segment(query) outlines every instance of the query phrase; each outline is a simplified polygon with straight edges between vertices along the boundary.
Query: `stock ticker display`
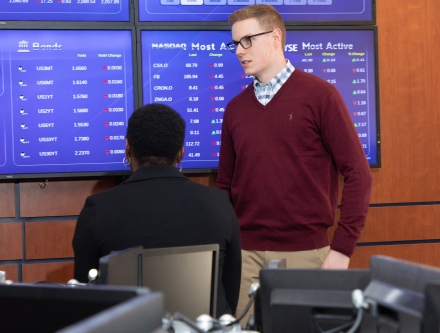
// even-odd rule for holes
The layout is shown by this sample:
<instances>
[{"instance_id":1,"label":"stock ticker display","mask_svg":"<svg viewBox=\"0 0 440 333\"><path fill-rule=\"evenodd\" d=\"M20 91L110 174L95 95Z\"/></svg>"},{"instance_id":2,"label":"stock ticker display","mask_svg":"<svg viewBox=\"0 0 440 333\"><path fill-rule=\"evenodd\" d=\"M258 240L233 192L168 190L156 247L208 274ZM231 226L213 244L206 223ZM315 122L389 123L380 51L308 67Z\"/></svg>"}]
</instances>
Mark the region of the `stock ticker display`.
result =
<instances>
[{"instance_id":1,"label":"stock ticker display","mask_svg":"<svg viewBox=\"0 0 440 333\"><path fill-rule=\"evenodd\" d=\"M129 0L2 0L0 3L0 20L25 21L25 20L36 21L130 21L129 6Z\"/></svg>"},{"instance_id":2,"label":"stock ticker display","mask_svg":"<svg viewBox=\"0 0 440 333\"><path fill-rule=\"evenodd\" d=\"M122 160L125 155L125 136L127 120L134 108L132 30L0 30L0 106L0 127L3 133L0 138L0 173L4 175L64 172L85 172L123 170Z\"/></svg>"},{"instance_id":3,"label":"stock ticker display","mask_svg":"<svg viewBox=\"0 0 440 333\"><path fill-rule=\"evenodd\" d=\"M265 4L273 6L281 15L285 21L318 22L329 21L373 21L373 15L372 0L159 0L155 1L147 0L139 0L139 21L204 21L208 22L215 21L227 21L229 15L235 10L245 6L256 4Z\"/></svg>"},{"instance_id":4,"label":"stock ticker display","mask_svg":"<svg viewBox=\"0 0 440 333\"><path fill-rule=\"evenodd\" d=\"M235 55L228 50L226 45L231 39L230 31L152 31L142 30L141 34L143 93L143 103L166 103L181 113L187 124L185 143L185 154L182 164L184 168L216 168L218 164L223 115L228 101L252 83L252 78L245 75ZM357 131L369 163L377 164L376 107L375 30L362 30L304 30L288 31L285 49L285 55L296 68L315 75L336 86L344 100Z\"/></svg>"}]
</instances>

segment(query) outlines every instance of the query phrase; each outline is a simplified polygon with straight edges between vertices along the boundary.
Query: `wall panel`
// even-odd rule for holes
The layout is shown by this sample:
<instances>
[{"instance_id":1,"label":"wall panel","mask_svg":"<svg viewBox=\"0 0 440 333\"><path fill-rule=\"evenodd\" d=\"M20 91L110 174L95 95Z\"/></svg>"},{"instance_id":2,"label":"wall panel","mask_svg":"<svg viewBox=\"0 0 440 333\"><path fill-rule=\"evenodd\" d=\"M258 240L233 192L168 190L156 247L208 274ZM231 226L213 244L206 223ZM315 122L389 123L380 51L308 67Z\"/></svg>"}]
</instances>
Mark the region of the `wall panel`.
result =
<instances>
[{"instance_id":1,"label":"wall panel","mask_svg":"<svg viewBox=\"0 0 440 333\"><path fill-rule=\"evenodd\" d=\"M396 258L432 266L440 267L440 243L428 243L426 244L411 244L391 245L369 246L358 246L355 251L350 263L350 268L370 268L370 256L375 255L384 255Z\"/></svg>"},{"instance_id":2,"label":"wall panel","mask_svg":"<svg viewBox=\"0 0 440 333\"><path fill-rule=\"evenodd\" d=\"M0 218L15 217L15 200L14 183L7 182L5 183L0 183Z\"/></svg>"},{"instance_id":3,"label":"wall panel","mask_svg":"<svg viewBox=\"0 0 440 333\"><path fill-rule=\"evenodd\" d=\"M78 215L84 204L85 200L89 195L101 192L114 186L114 177L106 177L101 179L81 180L72 179L66 180L49 179L44 189L40 188L40 182L32 181L24 181L20 183L20 217L27 217L50 216L65 216Z\"/></svg>"},{"instance_id":4,"label":"wall panel","mask_svg":"<svg viewBox=\"0 0 440 333\"><path fill-rule=\"evenodd\" d=\"M33 283L43 281L47 281L61 283L67 283L71 279L73 279L74 266L73 262L54 262L50 263L42 263L22 264L22 276L23 282L28 283Z\"/></svg>"},{"instance_id":5,"label":"wall panel","mask_svg":"<svg viewBox=\"0 0 440 333\"><path fill-rule=\"evenodd\" d=\"M373 170L374 182L372 203L381 203L440 201L440 174L439 170L440 160L440 114L439 110L440 100L440 66L438 66L438 57L440 53L440 21L437 16L440 11L440 1L434 0L422 1L402 0L388 0L386 1L377 1L377 19L379 42L379 62L382 158L382 168Z\"/></svg>"},{"instance_id":6,"label":"wall panel","mask_svg":"<svg viewBox=\"0 0 440 333\"><path fill-rule=\"evenodd\" d=\"M75 255L73 254L72 241L76 224L76 220L74 221L63 221L41 222L33 222L25 223L26 247L26 259L66 258L71 258Z\"/></svg>"},{"instance_id":7,"label":"wall panel","mask_svg":"<svg viewBox=\"0 0 440 333\"><path fill-rule=\"evenodd\" d=\"M370 208L366 224L361 236L359 242L377 242L392 241L419 240L440 239L440 225L439 221L440 211L440 205L421 205L417 206L377 207Z\"/></svg>"},{"instance_id":8,"label":"wall panel","mask_svg":"<svg viewBox=\"0 0 440 333\"><path fill-rule=\"evenodd\" d=\"M187 177L191 180L197 183L207 186L215 187L215 181L214 174L186 174Z\"/></svg>"},{"instance_id":9,"label":"wall panel","mask_svg":"<svg viewBox=\"0 0 440 333\"><path fill-rule=\"evenodd\" d=\"M22 240L22 223L14 223L0 223L0 261L5 260L18 260L23 259Z\"/></svg>"},{"instance_id":10,"label":"wall panel","mask_svg":"<svg viewBox=\"0 0 440 333\"><path fill-rule=\"evenodd\" d=\"M7 264L3 265L4 264L0 265L0 271L4 271L5 273L6 280L10 280L14 282L19 282L18 273L18 265L16 264Z\"/></svg>"}]
</instances>

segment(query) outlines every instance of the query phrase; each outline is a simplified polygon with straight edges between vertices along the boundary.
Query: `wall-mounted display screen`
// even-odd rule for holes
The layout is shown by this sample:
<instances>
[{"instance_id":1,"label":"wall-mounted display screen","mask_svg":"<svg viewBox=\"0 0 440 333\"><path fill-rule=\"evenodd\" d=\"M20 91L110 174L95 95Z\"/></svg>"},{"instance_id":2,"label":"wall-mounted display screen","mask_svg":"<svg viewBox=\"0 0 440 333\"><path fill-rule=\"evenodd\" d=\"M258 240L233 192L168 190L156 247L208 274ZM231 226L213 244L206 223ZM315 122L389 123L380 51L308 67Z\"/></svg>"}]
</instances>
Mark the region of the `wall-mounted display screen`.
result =
<instances>
[{"instance_id":1,"label":"wall-mounted display screen","mask_svg":"<svg viewBox=\"0 0 440 333\"><path fill-rule=\"evenodd\" d=\"M346 23L353 22L374 23L375 19L374 12L374 0L159 0L155 1L147 0L139 0L139 21L151 21L155 22L168 21L226 22L229 15L235 10L245 6L256 4L265 4L275 7L287 23L299 24L316 23L326 24L335 23Z\"/></svg>"},{"instance_id":2,"label":"wall-mounted display screen","mask_svg":"<svg viewBox=\"0 0 440 333\"><path fill-rule=\"evenodd\" d=\"M4 0L0 2L0 20L11 21L108 21L130 21L129 1L125 0Z\"/></svg>"},{"instance_id":3,"label":"wall-mounted display screen","mask_svg":"<svg viewBox=\"0 0 440 333\"><path fill-rule=\"evenodd\" d=\"M143 103L166 103L182 114L187 124L185 143L186 152L182 164L185 169L202 169L217 168L218 164L223 115L228 101L252 83L252 77L246 76L235 55L227 49L226 44L231 41L231 31L152 30L140 29L141 48ZM344 99L359 136L370 165L379 167L378 130L378 107L376 33L375 28L352 29L328 28L322 29L288 30L285 48L285 55L296 68L315 75L336 86Z\"/></svg>"},{"instance_id":4,"label":"wall-mounted display screen","mask_svg":"<svg viewBox=\"0 0 440 333\"><path fill-rule=\"evenodd\" d=\"M0 178L17 178L24 175L30 175L64 173L101 173L126 170L122 163L125 152L125 138L127 119L134 109L135 94L133 88L134 77L133 62L133 29L123 30L0 30L0 127L2 131L0 138Z\"/></svg>"}]
</instances>

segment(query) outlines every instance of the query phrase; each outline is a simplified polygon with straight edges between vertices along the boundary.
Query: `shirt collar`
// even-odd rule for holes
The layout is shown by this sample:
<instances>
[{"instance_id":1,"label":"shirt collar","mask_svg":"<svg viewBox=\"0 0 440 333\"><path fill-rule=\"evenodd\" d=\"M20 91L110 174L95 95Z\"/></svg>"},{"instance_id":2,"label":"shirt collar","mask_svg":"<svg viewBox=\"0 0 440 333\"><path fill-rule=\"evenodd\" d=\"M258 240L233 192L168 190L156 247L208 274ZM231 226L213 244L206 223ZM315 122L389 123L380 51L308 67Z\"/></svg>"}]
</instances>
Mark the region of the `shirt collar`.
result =
<instances>
[{"instance_id":1,"label":"shirt collar","mask_svg":"<svg viewBox=\"0 0 440 333\"><path fill-rule=\"evenodd\" d=\"M268 83L264 84L260 83L255 76L253 83L254 87L254 92L258 100L261 104L265 105L269 102L282 86L288 79L295 69L287 58L286 64L280 72L272 79Z\"/></svg>"},{"instance_id":2,"label":"shirt collar","mask_svg":"<svg viewBox=\"0 0 440 333\"><path fill-rule=\"evenodd\" d=\"M286 59L286 64L278 74L268 82L269 83L264 84L260 82L259 81L257 77L254 77L254 82L253 80L254 87L258 86L259 87L267 85L275 86L278 83L280 85L284 84L290 76L294 71L295 69L293 65L291 64L289 59Z\"/></svg>"}]
</instances>

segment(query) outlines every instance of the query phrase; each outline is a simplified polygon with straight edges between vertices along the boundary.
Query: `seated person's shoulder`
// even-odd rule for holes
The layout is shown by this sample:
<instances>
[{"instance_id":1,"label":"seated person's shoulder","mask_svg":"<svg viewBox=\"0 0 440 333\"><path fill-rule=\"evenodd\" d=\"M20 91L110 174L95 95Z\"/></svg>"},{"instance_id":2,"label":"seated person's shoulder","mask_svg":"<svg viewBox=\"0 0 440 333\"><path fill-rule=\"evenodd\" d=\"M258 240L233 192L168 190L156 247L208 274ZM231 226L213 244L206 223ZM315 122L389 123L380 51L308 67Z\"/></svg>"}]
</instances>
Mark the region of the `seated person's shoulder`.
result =
<instances>
[{"instance_id":1,"label":"seated person's shoulder","mask_svg":"<svg viewBox=\"0 0 440 333\"><path fill-rule=\"evenodd\" d=\"M228 197L227 192L223 190L218 189L214 187L212 187L197 183L193 181L190 181L190 186L194 191L198 191L202 194L207 196L214 197L224 200L229 200Z\"/></svg>"}]
</instances>

